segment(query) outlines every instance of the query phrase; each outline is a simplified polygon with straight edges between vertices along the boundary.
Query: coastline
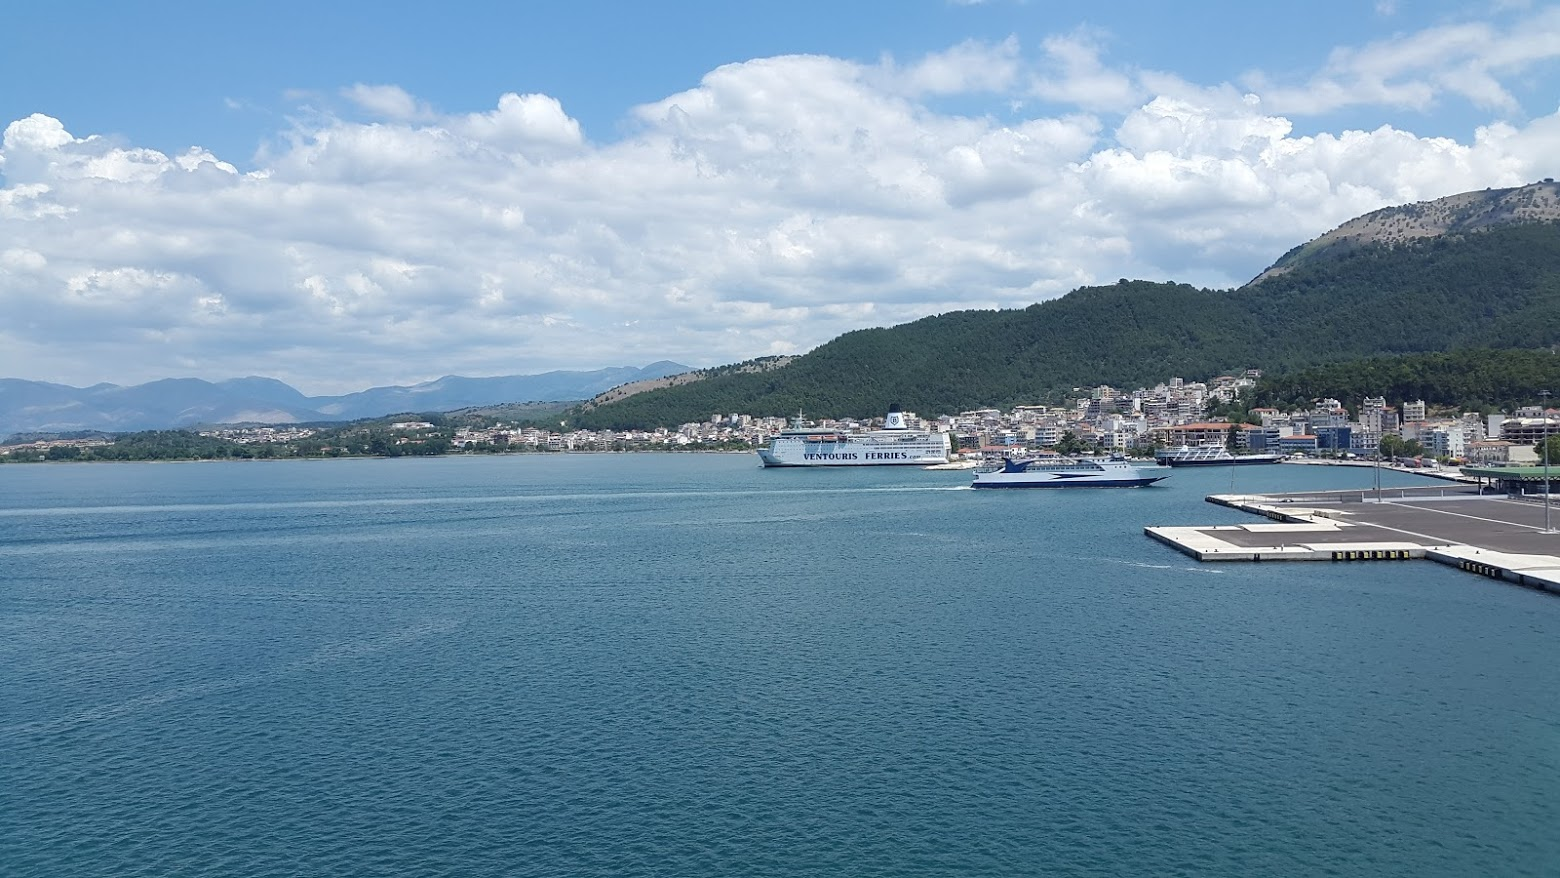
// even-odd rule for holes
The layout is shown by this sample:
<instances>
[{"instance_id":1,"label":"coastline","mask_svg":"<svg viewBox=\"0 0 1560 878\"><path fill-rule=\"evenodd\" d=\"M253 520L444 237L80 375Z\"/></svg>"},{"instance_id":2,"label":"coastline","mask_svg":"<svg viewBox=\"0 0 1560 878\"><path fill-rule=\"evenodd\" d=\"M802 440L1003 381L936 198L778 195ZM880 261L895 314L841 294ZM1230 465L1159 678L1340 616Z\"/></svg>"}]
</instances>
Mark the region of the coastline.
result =
<instances>
[{"instance_id":1,"label":"coastline","mask_svg":"<svg viewBox=\"0 0 1560 878\"><path fill-rule=\"evenodd\" d=\"M1413 467L1389 463L1378 463L1374 461L1300 458L1298 459L1286 459L1280 462L1284 464L1315 466L1339 466L1363 468L1379 468L1383 470L1469 484L1478 483L1476 478L1462 474L1460 469L1439 467Z\"/></svg>"}]
</instances>

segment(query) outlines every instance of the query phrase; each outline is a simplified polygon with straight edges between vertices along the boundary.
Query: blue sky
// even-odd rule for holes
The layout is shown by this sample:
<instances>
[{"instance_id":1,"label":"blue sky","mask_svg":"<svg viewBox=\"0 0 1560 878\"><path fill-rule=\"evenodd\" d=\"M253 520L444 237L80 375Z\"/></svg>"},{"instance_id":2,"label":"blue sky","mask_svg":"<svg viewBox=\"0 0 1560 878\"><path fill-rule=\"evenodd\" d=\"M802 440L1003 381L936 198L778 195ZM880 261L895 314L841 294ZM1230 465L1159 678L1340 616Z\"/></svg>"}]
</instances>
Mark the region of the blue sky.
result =
<instances>
[{"instance_id":1,"label":"blue sky","mask_svg":"<svg viewBox=\"0 0 1560 878\"><path fill-rule=\"evenodd\" d=\"M1534 2L1315 2L1310 4L991 2L802 3L501 3L25 4L6 11L7 47L0 59L0 308L0 375L75 383L266 374L321 393L458 374L512 374L676 359L699 367L810 348L844 331L968 307L1016 307L1125 275L1225 287L1246 281L1290 247L1376 207L1560 175L1560 6Z\"/></svg>"},{"instance_id":2,"label":"blue sky","mask_svg":"<svg viewBox=\"0 0 1560 878\"><path fill-rule=\"evenodd\" d=\"M704 74L720 65L776 55L821 54L872 64L885 54L908 60L967 39L999 42L1011 36L1031 45L1052 34L1094 33L1107 57L1125 65L1173 72L1195 83L1237 82L1248 70L1264 70L1280 80L1303 83L1336 46L1359 46L1439 24L1508 19L1522 13L1522 4L1489 3L1483 16L1468 2L1402 2L1375 7L1367 0L1319 0L1305 4L1120 2L832 2L736 3L707 0L661 4L616 2L525 3L281 2L258 5L216 4L195 11L184 3L18 4L5 15L13 33L29 35L0 54L0 116L9 121L37 111L58 117L74 128L121 135L137 144L169 152L200 144L233 162L246 161L310 95L327 95L352 82L393 83L448 112L485 110L502 92L540 92L558 98L593 141L620 137L630 108L695 86ZM1450 98L1428 108L1345 109L1310 121L1313 126L1408 126L1425 135L1466 136L1488 116ZM1509 84L1538 112L1553 111L1558 71L1551 67ZM951 109L1020 117L1000 95Z\"/></svg>"}]
</instances>

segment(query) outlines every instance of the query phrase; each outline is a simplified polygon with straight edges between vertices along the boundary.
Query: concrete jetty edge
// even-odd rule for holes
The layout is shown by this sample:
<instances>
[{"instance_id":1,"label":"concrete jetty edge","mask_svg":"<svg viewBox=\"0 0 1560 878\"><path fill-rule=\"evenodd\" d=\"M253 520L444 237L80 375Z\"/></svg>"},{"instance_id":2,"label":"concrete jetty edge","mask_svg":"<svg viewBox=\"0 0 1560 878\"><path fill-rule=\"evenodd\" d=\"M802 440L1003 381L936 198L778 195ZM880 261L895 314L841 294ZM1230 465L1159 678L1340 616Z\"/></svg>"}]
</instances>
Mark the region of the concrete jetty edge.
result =
<instances>
[{"instance_id":1,"label":"concrete jetty edge","mask_svg":"<svg viewBox=\"0 0 1560 878\"><path fill-rule=\"evenodd\" d=\"M1206 501L1267 518L1268 522L1212 526L1145 526L1145 535L1201 562L1323 561L1335 562L1430 560L1478 575L1560 595L1560 556L1518 553L1462 543L1440 543L1349 520L1353 516L1339 509L1304 505L1278 495L1211 495Z\"/></svg>"}]
</instances>

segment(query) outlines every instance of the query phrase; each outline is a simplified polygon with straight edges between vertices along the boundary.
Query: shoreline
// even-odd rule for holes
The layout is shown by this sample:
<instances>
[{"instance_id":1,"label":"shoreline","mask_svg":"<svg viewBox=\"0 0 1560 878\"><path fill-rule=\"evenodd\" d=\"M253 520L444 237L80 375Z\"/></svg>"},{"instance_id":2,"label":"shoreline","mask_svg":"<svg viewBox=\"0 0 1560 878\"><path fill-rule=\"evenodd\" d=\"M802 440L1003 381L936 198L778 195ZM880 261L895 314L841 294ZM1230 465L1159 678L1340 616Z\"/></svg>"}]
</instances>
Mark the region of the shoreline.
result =
<instances>
[{"instance_id":1,"label":"shoreline","mask_svg":"<svg viewBox=\"0 0 1560 878\"><path fill-rule=\"evenodd\" d=\"M1363 468L1374 468L1412 475L1416 475L1467 484L1474 484L1478 481L1473 477L1462 474L1459 469L1439 467L1412 467L1399 464L1377 463L1373 461L1321 459L1299 458L1301 459L1286 459L1279 462L1285 464L1316 466L1341 466Z\"/></svg>"}]
</instances>

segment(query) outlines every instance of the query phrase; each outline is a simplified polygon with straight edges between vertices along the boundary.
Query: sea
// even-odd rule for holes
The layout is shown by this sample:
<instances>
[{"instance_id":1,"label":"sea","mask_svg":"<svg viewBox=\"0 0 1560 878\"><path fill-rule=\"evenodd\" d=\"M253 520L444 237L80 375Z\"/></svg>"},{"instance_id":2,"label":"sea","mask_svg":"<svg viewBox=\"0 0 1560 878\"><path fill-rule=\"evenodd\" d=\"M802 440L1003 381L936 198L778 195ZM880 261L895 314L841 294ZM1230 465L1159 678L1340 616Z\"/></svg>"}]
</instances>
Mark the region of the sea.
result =
<instances>
[{"instance_id":1,"label":"sea","mask_svg":"<svg viewBox=\"0 0 1560 878\"><path fill-rule=\"evenodd\" d=\"M1252 517L1204 501L1213 492L1371 488L1372 469L1290 465L1177 471L1159 486L1137 489L974 491L969 472L897 468L761 469L754 454L559 454L379 460L0 465L0 875L48 876L1560 876L1560 598L1425 562L1201 564L1145 537L1144 526L1252 523ZM1388 486L1427 480L1386 472Z\"/></svg>"}]
</instances>

